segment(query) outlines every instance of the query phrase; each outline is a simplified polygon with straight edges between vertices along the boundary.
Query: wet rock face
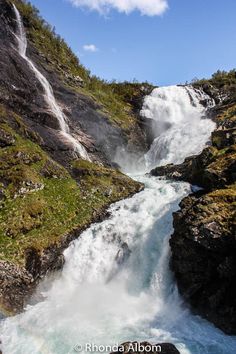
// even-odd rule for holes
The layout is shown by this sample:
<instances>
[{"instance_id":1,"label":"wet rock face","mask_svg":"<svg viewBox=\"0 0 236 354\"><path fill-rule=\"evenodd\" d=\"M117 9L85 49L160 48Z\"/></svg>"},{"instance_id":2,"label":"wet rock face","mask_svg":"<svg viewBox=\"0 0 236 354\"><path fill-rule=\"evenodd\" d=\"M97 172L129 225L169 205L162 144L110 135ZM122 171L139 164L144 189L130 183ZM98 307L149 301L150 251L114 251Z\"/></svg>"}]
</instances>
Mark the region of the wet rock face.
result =
<instances>
[{"instance_id":1,"label":"wet rock face","mask_svg":"<svg viewBox=\"0 0 236 354\"><path fill-rule=\"evenodd\" d=\"M33 131L37 132L42 139L42 146L50 153L52 157L65 166L69 159L74 157L72 149L58 133L59 125L55 116L51 114L43 97L44 94L43 89L25 60L21 58L17 50L17 44L13 33L16 31L16 26L15 15L11 5L7 0L0 0L0 7L1 11L0 22L0 66L1 70L0 81L0 102L22 116L27 124ZM130 137L117 125L111 123L108 114L102 113L102 106L89 96L76 90L61 78L57 71L52 66L46 57L39 53L30 40L28 40L27 54L39 70L48 80L53 88L56 99L62 108L69 121L69 125L72 133L79 138L89 152L93 154L95 159L109 163L113 161L118 147L127 146L132 139L132 135L136 134L135 141L140 142L140 146L132 146L133 150L142 148L145 144L145 137L138 125ZM81 87L81 81L78 77L73 79L73 86L75 82Z\"/></svg>"},{"instance_id":2,"label":"wet rock face","mask_svg":"<svg viewBox=\"0 0 236 354\"><path fill-rule=\"evenodd\" d=\"M114 354L120 354L118 353L127 354L149 354L147 353L154 354L158 353L167 354L180 354L180 353L174 345L170 343L152 344L148 342L140 342L142 343L134 342L125 342L119 346L118 351L110 354Z\"/></svg>"},{"instance_id":3,"label":"wet rock face","mask_svg":"<svg viewBox=\"0 0 236 354\"><path fill-rule=\"evenodd\" d=\"M189 196L182 201L180 206L181 210L174 214L174 233L170 241L172 256L170 265L174 273L181 293L197 313L211 321L218 327L222 329L227 333L236 334L236 234L235 220L236 220L235 206L236 198L236 190L224 190L224 194L222 191L215 191L210 194L201 196Z\"/></svg>"},{"instance_id":4,"label":"wet rock face","mask_svg":"<svg viewBox=\"0 0 236 354\"><path fill-rule=\"evenodd\" d=\"M7 262L0 261L0 304L1 308L10 313L16 313L24 307L26 298L29 294L29 292L32 287L33 278L30 273L25 270Z\"/></svg>"}]
</instances>

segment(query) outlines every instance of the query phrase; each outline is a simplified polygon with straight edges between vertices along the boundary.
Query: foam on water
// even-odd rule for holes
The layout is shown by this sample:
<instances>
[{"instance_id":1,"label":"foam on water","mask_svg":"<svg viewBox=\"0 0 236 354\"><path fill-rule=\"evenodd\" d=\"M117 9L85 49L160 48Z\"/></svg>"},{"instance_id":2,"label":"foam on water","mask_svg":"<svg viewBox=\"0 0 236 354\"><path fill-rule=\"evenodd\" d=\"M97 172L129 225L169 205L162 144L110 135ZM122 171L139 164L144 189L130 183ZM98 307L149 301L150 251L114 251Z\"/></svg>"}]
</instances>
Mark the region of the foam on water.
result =
<instances>
[{"instance_id":1,"label":"foam on water","mask_svg":"<svg viewBox=\"0 0 236 354\"><path fill-rule=\"evenodd\" d=\"M147 118L155 121L155 138L150 149L145 157L147 166L150 168L160 165L164 165L168 163L181 163L187 157L201 152L215 126L214 122L206 117L206 110L200 102L203 101L207 102L208 107L215 104L205 93L190 86L170 86L154 89L150 96L146 96L141 114Z\"/></svg>"},{"instance_id":2,"label":"foam on water","mask_svg":"<svg viewBox=\"0 0 236 354\"><path fill-rule=\"evenodd\" d=\"M228 337L205 321L190 314L179 296L168 266L169 258L169 236L172 231L172 212L178 209L178 202L189 193L190 187L185 183L172 183L154 178L140 176L136 178L146 184L145 190L131 198L114 204L111 208L112 217L102 223L93 225L65 251L66 264L62 272L44 293L45 300L33 306L29 306L25 313L5 320L0 328L4 354L58 354L73 353L73 347L77 344L93 343L97 345L110 345L128 340L149 340L155 343L167 341L176 344L182 354L195 354L202 353L206 354L235 353L236 339ZM124 244L128 245L130 252L119 261L117 256L125 249Z\"/></svg>"}]
</instances>

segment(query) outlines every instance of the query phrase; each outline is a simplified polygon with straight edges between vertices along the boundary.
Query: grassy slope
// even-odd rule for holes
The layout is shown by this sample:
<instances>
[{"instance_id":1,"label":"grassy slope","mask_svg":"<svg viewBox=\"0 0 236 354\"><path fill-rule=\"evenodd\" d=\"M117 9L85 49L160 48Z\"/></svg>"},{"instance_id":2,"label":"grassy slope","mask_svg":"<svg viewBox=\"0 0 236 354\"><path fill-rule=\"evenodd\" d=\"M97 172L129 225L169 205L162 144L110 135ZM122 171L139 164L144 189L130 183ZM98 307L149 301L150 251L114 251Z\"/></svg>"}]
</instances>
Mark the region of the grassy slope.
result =
<instances>
[{"instance_id":1,"label":"grassy slope","mask_svg":"<svg viewBox=\"0 0 236 354\"><path fill-rule=\"evenodd\" d=\"M25 260L25 249L32 247L40 250L60 241L63 235L89 224L95 214L113 202L129 196L140 189L140 185L117 171L81 160L74 161L69 172L50 158L39 146L39 137L25 126L21 117L0 106L0 140L6 136L10 143L0 145L0 259L23 265ZM129 131L136 123L130 103L122 97L121 91L115 93L113 87L105 82L93 76L79 63L78 59L67 45L39 15L37 9L26 3L19 0L13 0L23 17L27 30L27 35L36 48L46 59L47 64L60 75L62 80L73 89L94 97L108 114L108 118L114 123ZM77 75L83 79L83 87L80 86L76 80ZM140 89L138 84L131 85L133 92ZM126 85L121 88L126 89Z\"/></svg>"},{"instance_id":2,"label":"grassy slope","mask_svg":"<svg viewBox=\"0 0 236 354\"><path fill-rule=\"evenodd\" d=\"M66 169L54 162L37 144L37 137L25 127L20 117L0 106L0 137L6 134L11 141L8 146L0 147L0 259L24 265L24 250L32 246L39 250L59 241L64 234L89 223L95 211L102 209L113 202L126 197L139 190L140 185L119 172L82 160L77 160L73 162L72 170L77 179L73 179Z\"/></svg>"}]
</instances>

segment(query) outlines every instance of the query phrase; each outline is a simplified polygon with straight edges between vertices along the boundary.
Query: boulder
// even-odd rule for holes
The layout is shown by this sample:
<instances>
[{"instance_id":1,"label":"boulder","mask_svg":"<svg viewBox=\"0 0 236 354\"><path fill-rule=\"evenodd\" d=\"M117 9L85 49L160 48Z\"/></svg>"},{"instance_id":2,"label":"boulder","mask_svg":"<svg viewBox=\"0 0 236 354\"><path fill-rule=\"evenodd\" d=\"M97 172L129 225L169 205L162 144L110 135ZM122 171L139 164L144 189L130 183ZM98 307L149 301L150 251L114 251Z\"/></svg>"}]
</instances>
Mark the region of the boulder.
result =
<instances>
[{"instance_id":1,"label":"boulder","mask_svg":"<svg viewBox=\"0 0 236 354\"><path fill-rule=\"evenodd\" d=\"M13 135L8 132L7 133L4 129L0 128L0 148L3 148L9 146L14 145L15 141L15 139Z\"/></svg>"},{"instance_id":2,"label":"boulder","mask_svg":"<svg viewBox=\"0 0 236 354\"><path fill-rule=\"evenodd\" d=\"M140 342L142 343L136 342L125 342L119 346L118 351L110 354L114 354L130 354L128 353L137 354L154 354L158 353L167 354L181 354L173 344L169 343L152 344L148 342Z\"/></svg>"}]
</instances>

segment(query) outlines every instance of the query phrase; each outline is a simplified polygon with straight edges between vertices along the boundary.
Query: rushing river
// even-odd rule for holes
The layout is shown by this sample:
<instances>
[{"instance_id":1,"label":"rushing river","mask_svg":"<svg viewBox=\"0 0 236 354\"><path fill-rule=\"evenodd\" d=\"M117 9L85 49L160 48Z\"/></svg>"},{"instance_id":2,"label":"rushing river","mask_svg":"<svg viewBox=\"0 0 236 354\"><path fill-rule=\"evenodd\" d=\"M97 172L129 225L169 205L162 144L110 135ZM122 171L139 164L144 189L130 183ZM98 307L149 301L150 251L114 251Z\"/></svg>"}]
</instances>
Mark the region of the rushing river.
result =
<instances>
[{"instance_id":1,"label":"rushing river","mask_svg":"<svg viewBox=\"0 0 236 354\"><path fill-rule=\"evenodd\" d=\"M5 320L2 324L1 332L4 354L60 354L75 353L73 348L78 344L83 347L88 343L99 345L112 345L129 340L149 340L154 343L167 341L176 344L182 354L231 354L235 353L236 339L227 336L202 319L191 314L179 296L171 273L168 268L169 256L168 240L172 230L172 212L178 209L178 202L190 192L190 186L185 183L174 183L149 177L137 176L137 180L144 182L146 186L145 190L131 198L114 204L111 208L111 218L101 223L93 225L65 251L66 261L64 269L50 284L42 284L39 291L45 288L44 292L45 300L33 306L29 306L25 313Z\"/></svg>"},{"instance_id":2,"label":"rushing river","mask_svg":"<svg viewBox=\"0 0 236 354\"><path fill-rule=\"evenodd\" d=\"M236 354L236 338L225 335L205 320L191 314L179 295L172 275L169 269L169 238L172 232L172 213L177 210L180 200L192 190L187 183L173 182L147 176L144 172L131 176L145 184L145 190L128 199L118 202L110 207L111 216L102 223L91 225L65 252L66 263L63 270L51 279L46 279L39 287L36 293L43 295L43 300L27 307L26 311L20 315L2 320L1 325L2 354L68 354L84 348L88 342L95 345L113 345L129 340L147 340L154 343L171 342L176 345L182 354ZM200 102L209 100L208 104L213 104L203 93L190 87L173 86L154 90L145 100L142 114L151 119L156 120L156 138L145 158L147 168L169 162L178 163L188 156L201 151L208 140L215 124L205 117L206 112Z\"/></svg>"}]
</instances>

